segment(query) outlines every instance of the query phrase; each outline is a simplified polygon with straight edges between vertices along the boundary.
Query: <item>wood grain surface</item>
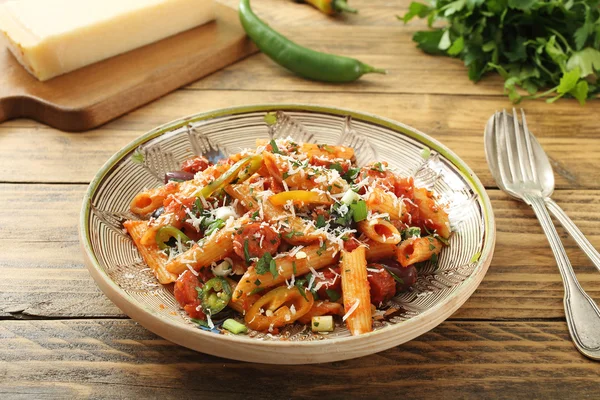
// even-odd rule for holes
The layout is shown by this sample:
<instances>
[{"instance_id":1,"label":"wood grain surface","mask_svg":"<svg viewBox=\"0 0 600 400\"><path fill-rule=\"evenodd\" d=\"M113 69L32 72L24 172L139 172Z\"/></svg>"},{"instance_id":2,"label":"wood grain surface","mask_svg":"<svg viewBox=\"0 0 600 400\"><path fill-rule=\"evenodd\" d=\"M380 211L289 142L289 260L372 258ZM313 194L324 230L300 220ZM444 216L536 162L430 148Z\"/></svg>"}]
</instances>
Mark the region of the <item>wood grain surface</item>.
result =
<instances>
[{"instance_id":1,"label":"wood grain surface","mask_svg":"<svg viewBox=\"0 0 600 400\"><path fill-rule=\"evenodd\" d=\"M353 56L391 71L388 76L370 76L350 85L327 85L298 79L258 53L92 131L76 134L63 132L23 118L0 124L0 312L0 398L234 398L521 398L596 398L600 377L600 365L581 356L572 346L564 320L562 283L552 255L532 210L499 191L488 170L483 149L483 126L493 111L512 106L502 92L502 81L493 76L473 85L460 61L424 55L411 43L411 35L424 24L416 21L405 27L394 17L406 11L410 1L352 0L361 13L336 19L322 15L309 6L283 0L263 0L252 4L261 17L300 43L316 48ZM435 137L451 148L473 168L489 191L498 227L495 257L479 289L451 319L425 335L396 348L356 360L309 366L273 366L236 362L196 353L158 338L130 320L101 293L82 264L77 235L78 213L87 183L114 152L149 129L185 115L218 108L259 103L311 103L359 110L401 121ZM523 102L530 126L552 159L558 188L553 197L569 214L596 248L600 248L599 101L589 102L584 108L569 99L549 105L541 101ZM558 229L582 285L595 300L600 302L600 275L562 228Z\"/></svg>"},{"instance_id":2,"label":"wood grain surface","mask_svg":"<svg viewBox=\"0 0 600 400\"><path fill-rule=\"evenodd\" d=\"M413 398L450 398L473 399L494 397L504 399L523 398L524 393L535 393L537 398L595 398L600 371L577 353L569 342L564 322L446 322L434 330L402 346L360 359L309 366L273 366L232 361L196 353L163 340L129 320L104 320L6 321L0 325L0 363L6 383L0 387L0 394L7 396L29 395L59 397L139 398L142 392L145 398L257 398L275 399L290 398L366 399L383 398L385 394Z\"/></svg>"}]
</instances>

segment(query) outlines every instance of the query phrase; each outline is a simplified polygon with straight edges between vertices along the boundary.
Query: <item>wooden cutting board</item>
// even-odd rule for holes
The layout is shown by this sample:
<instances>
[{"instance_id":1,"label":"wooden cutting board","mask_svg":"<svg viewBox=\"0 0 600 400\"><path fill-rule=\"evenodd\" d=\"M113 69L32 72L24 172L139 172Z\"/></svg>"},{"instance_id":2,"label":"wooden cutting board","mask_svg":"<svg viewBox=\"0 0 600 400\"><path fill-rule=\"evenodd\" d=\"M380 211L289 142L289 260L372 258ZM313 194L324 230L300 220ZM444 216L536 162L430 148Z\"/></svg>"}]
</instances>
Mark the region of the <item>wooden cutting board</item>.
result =
<instances>
[{"instance_id":1,"label":"wooden cutting board","mask_svg":"<svg viewBox=\"0 0 600 400\"><path fill-rule=\"evenodd\" d=\"M227 66L257 51L241 27L236 9L217 3L217 20L160 41L43 82L39 81L28 73L16 60L4 45L0 45L0 122L10 119L22 117L31 118L64 131L82 131L96 127L189 83Z\"/></svg>"}]
</instances>

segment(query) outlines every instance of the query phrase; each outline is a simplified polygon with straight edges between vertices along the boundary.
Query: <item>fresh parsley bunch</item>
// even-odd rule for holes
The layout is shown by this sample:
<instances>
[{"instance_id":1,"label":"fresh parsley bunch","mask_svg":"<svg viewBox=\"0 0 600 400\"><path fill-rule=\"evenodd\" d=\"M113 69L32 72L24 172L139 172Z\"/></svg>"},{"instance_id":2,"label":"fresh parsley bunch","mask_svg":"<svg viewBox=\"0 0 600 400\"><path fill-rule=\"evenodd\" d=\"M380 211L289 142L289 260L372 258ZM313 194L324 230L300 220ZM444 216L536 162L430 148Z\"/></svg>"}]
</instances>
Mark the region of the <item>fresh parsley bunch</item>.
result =
<instances>
[{"instance_id":1,"label":"fresh parsley bunch","mask_svg":"<svg viewBox=\"0 0 600 400\"><path fill-rule=\"evenodd\" d=\"M407 14L399 18L406 23L415 17L426 18L430 29L436 20L447 20L446 27L416 32L413 39L424 52L461 58L468 68L469 79L479 81L486 72L495 71L505 79L505 90L511 101L516 103L525 98L549 97L546 102L553 102L565 95L575 97L582 104L600 91L597 81L600 68L600 0L435 0L429 5L415 2L411 3ZM529 96L521 96L519 88L528 92Z\"/></svg>"}]
</instances>

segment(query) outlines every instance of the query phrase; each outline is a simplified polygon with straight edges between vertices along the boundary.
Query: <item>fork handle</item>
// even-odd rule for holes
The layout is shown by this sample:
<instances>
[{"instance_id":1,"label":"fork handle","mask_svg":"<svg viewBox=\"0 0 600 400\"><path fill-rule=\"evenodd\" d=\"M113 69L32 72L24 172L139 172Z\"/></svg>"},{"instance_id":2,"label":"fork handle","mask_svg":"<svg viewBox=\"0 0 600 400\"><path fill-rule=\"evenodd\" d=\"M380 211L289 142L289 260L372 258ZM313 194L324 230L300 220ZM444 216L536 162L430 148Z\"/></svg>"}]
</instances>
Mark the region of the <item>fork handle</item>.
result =
<instances>
[{"instance_id":1,"label":"fork handle","mask_svg":"<svg viewBox=\"0 0 600 400\"><path fill-rule=\"evenodd\" d=\"M600 310L593 300L589 297L581 287L577 279L555 227L546 208L544 200L538 196L525 195L524 200L531 205L547 237L559 268L565 289L564 303L566 319L570 334L578 350L586 356L596 360L600 360Z\"/></svg>"},{"instance_id":2,"label":"fork handle","mask_svg":"<svg viewBox=\"0 0 600 400\"><path fill-rule=\"evenodd\" d=\"M545 201L547 207L550 211L559 221L567 231L575 240L580 247L589 258L597 269L600 271L600 254L592 245L571 219L568 216L560 206L550 198L546 198Z\"/></svg>"}]
</instances>

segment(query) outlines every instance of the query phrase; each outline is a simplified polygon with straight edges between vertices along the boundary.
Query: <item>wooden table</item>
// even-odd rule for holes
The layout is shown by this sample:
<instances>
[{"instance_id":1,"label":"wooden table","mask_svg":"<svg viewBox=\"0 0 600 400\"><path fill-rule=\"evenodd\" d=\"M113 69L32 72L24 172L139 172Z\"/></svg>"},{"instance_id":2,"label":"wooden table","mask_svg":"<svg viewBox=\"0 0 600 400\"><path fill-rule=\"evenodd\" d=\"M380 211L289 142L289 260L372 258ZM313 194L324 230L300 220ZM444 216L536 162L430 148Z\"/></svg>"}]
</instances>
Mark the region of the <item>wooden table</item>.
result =
<instances>
[{"instance_id":1,"label":"wooden table","mask_svg":"<svg viewBox=\"0 0 600 400\"><path fill-rule=\"evenodd\" d=\"M295 78L262 55L253 56L88 133L65 133L29 120L13 120L0 126L0 398L27 397L120 397L143 398L165 397L284 398L309 397L334 398L483 398L576 398L598 396L600 365L581 356L571 343L564 318L562 282L545 237L530 207L512 200L498 190L486 166L483 145L483 127L491 112L512 106L502 92L502 81L493 76L475 85L470 82L461 61L427 56L416 49L410 37L422 24L401 25L394 16L405 12L409 1L353 0L361 14L330 20L309 7L282 0L255 1L256 11L282 32L313 48L350 55L390 71L389 76L369 76L351 85L325 85ZM311 103L356 109L398 120L422 130L449 146L475 170L492 198L498 229L495 257L484 281L469 301L447 321L430 332L401 346L364 358L322 365L300 366L274 366L242 363L196 353L159 338L129 319L100 292L83 265L77 237L78 216L85 187L108 157L145 131L183 115L234 105L277 102ZM600 248L600 185L598 169L600 152L599 101L581 107L569 99L550 105L540 101L524 103L529 123L552 160L558 185L554 196L596 247ZM600 301L600 275L564 231L559 229L580 281L591 296Z\"/></svg>"}]
</instances>

